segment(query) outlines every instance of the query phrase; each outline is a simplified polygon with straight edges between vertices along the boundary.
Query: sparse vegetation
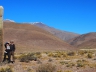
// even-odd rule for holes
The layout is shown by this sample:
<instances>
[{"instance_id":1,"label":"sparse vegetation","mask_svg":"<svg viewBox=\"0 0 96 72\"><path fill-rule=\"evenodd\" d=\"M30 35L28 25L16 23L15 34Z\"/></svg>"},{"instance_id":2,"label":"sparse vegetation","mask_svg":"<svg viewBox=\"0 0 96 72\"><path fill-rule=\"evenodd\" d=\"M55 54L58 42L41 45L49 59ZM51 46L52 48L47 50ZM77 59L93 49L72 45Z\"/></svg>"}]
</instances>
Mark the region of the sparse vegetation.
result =
<instances>
[{"instance_id":1,"label":"sparse vegetation","mask_svg":"<svg viewBox=\"0 0 96 72\"><path fill-rule=\"evenodd\" d=\"M70 52L68 52L67 55L70 56L74 56L76 53L72 51Z\"/></svg>"},{"instance_id":2,"label":"sparse vegetation","mask_svg":"<svg viewBox=\"0 0 96 72\"><path fill-rule=\"evenodd\" d=\"M92 56L93 58L92 53L88 53L87 58L92 58Z\"/></svg>"},{"instance_id":3,"label":"sparse vegetation","mask_svg":"<svg viewBox=\"0 0 96 72\"><path fill-rule=\"evenodd\" d=\"M65 61L61 61L60 64L64 65L65 63Z\"/></svg>"},{"instance_id":4,"label":"sparse vegetation","mask_svg":"<svg viewBox=\"0 0 96 72\"><path fill-rule=\"evenodd\" d=\"M28 72L74 72L74 69L77 69L77 71L81 69L83 70L84 69L88 68L93 69L91 68L96 68L95 57L96 59L96 51L90 51L84 50L86 51L82 50L84 51L80 50L82 51L78 50L80 51L62 51L46 52L42 52L26 53L27 54L23 53L19 55L16 55L17 59L15 60L19 59L20 62L24 62L20 64L25 65L23 66L24 70L26 70ZM4 69L1 70L4 71ZM12 65L11 67L13 68ZM70 71L69 69L70 67ZM53 65L54 64L56 65ZM30 67L27 67L28 66Z\"/></svg>"},{"instance_id":5,"label":"sparse vegetation","mask_svg":"<svg viewBox=\"0 0 96 72\"><path fill-rule=\"evenodd\" d=\"M30 53L26 54L22 54L19 58L20 62L26 62L33 61L31 60L37 61L37 58L34 53Z\"/></svg>"},{"instance_id":6,"label":"sparse vegetation","mask_svg":"<svg viewBox=\"0 0 96 72\"><path fill-rule=\"evenodd\" d=\"M77 67L84 67L89 64L89 62L85 60L78 60L77 63Z\"/></svg>"},{"instance_id":7,"label":"sparse vegetation","mask_svg":"<svg viewBox=\"0 0 96 72\"><path fill-rule=\"evenodd\" d=\"M73 63L69 63L65 66L68 67L72 68L72 67L76 65Z\"/></svg>"},{"instance_id":8,"label":"sparse vegetation","mask_svg":"<svg viewBox=\"0 0 96 72\"><path fill-rule=\"evenodd\" d=\"M0 72L13 72L12 68L8 67L4 67L6 68L0 68Z\"/></svg>"},{"instance_id":9,"label":"sparse vegetation","mask_svg":"<svg viewBox=\"0 0 96 72\"><path fill-rule=\"evenodd\" d=\"M51 64L52 63L48 63L46 64L42 64L37 68L36 72L55 72L56 68L56 66Z\"/></svg>"}]
</instances>

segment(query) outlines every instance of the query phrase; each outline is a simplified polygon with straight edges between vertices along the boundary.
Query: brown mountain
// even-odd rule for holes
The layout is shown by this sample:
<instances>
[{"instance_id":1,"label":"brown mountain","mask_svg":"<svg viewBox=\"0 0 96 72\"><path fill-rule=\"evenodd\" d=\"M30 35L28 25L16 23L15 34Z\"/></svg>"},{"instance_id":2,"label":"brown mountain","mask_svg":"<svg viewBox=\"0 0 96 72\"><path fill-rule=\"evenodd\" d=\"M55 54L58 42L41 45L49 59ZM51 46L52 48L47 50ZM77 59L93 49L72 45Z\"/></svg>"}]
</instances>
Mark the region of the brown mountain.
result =
<instances>
[{"instance_id":1,"label":"brown mountain","mask_svg":"<svg viewBox=\"0 0 96 72\"><path fill-rule=\"evenodd\" d=\"M92 32L90 33L84 34L74 38L68 41L71 45L81 48L96 48L96 32Z\"/></svg>"},{"instance_id":2,"label":"brown mountain","mask_svg":"<svg viewBox=\"0 0 96 72\"><path fill-rule=\"evenodd\" d=\"M95 47L96 49L96 38L94 39L92 39L85 42L77 46L80 48L90 48L88 49L92 48L94 49Z\"/></svg>"},{"instance_id":3,"label":"brown mountain","mask_svg":"<svg viewBox=\"0 0 96 72\"><path fill-rule=\"evenodd\" d=\"M39 51L54 50L64 50L70 49L74 48L67 43L62 40L60 40L60 39L56 37L52 34L40 28L30 24L24 24L12 22L8 22L4 21L4 42L12 40L15 42L17 50L16 48L16 51L20 53L20 52L23 53L21 52Z\"/></svg>"},{"instance_id":4,"label":"brown mountain","mask_svg":"<svg viewBox=\"0 0 96 72\"><path fill-rule=\"evenodd\" d=\"M62 31L48 26L42 23L38 22L39 23L34 23L34 25L44 29L49 32L56 36L57 37L65 41L69 40L75 37L79 36L79 34L74 33L66 31Z\"/></svg>"}]
</instances>

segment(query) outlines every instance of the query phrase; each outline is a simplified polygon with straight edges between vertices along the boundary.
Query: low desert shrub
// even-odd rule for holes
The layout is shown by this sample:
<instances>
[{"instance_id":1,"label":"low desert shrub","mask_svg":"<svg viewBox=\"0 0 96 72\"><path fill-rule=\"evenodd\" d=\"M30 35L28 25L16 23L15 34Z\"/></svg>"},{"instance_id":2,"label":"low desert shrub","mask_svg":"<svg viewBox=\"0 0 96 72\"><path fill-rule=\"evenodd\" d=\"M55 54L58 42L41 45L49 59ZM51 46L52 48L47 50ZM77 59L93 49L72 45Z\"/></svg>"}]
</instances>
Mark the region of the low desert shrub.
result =
<instances>
[{"instance_id":1,"label":"low desert shrub","mask_svg":"<svg viewBox=\"0 0 96 72\"><path fill-rule=\"evenodd\" d=\"M70 56L74 56L76 53L72 51L73 52L68 52L67 55Z\"/></svg>"},{"instance_id":2,"label":"low desert shrub","mask_svg":"<svg viewBox=\"0 0 96 72\"><path fill-rule=\"evenodd\" d=\"M88 53L87 56L87 58L92 58L92 56L93 58L92 53Z\"/></svg>"},{"instance_id":3,"label":"low desert shrub","mask_svg":"<svg viewBox=\"0 0 96 72\"><path fill-rule=\"evenodd\" d=\"M13 72L12 68L8 67L4 68L0 68L0 72Z\"/></svg>"},{"instance_id":4,"label":"low desert shrub","mask_svg":"<svg viewBox=\"0 0 96 72\"><path fill-rule=\"evenodd\" d=\"M28 54L22 54L19 58L20 62L26 62L33 61L31 60L37 61L37 57L33 55L36 55L34 53L30 53Z\"/></svg>"},{"instance_id":5,"label":"low desert shrub","mask_svg":"<svg viewBox=\"0 0 96 72\"><path fill-rule=\"evenodd\" d=\"M34 54L38 55L41 55L41 52L37 52Z\"/></svg>"},{"instance_id":6,"label":"low desert shrub","mask_svg":"<svg viewBox=\"0 0 96 72\"><path fill-rule=\"evenodd\" d=\"M60 64L63 65L65 64L65 61L60 61Z\"/></svg>"},{"instance_id":7,"label":"low desert shrub","mask_svg":"<svg viewBox=\"0 0 96 72\"><path fill-rule=\"evenodd\" d=\"M77 63L77 67L85 67L85 64L84 64L80 62L81 63Z\"/></svg>"},{"instance_id":8,"label":"low desert shrub","mask_svg":"<svg viewBox=\"0 0 96 72\"><path fill-rule=\"evenodd\" d=\"M72 68L72 67L76 65L73 63L69 63L65 66L68 67Z\"/></svg>"},{"instance_id":9,"label":"low desert shrub","mask_svg":"<svg viewBox=\"0 0 96 72\"><path fill-rule=\"evenodd\" d=\"M77 63L77 67L86 67L84 66L89 65L89 61L82 59L84 60L78 60Z\"/></svg>"},{"instance_id":10,"label":"low desert shrub","mask_svg":"<svg viewBox=\"0 0 96 72\"><path fill-rule=\"evenodd\" d=\"M52 56L56 58L58 57L61 58L62 55L59 53L55 54Z\"/></svg>"},{"instance_id":11,"label":"low desert shrub","mask_svg":"<svg viewBox=\"0 0 96 72\"><path fill-rule=\"evenodd\" d=\"M49 63L45 64L41 64L36 70L36 72L55 72L56 68L56 66Z\"/></svg>"},{"instance_id":12,"label":"low desert shrub","mask_svg":"<svg viewBox=\"0 0 96 72\"><path fill-rule=\"evenodd\" d=\"M78 54L82 56L88 52L85 50L81 50L77 52L79 53Z\"/></svg>"},{"instance_id":13,"label":"low desert shrub","mask_svg":"<svg viewBox=\"0 0 96 72\"><path fill-rule=\"evenodd\" d=\"M62 57L67 57L67 55L68 54L64 53L63 52Z\"/></svg>"},{"instance_id":14,"label":"low desert shrub","mask_svg":"<svg viewBox=\"0 0 96 72\"><path fill-rule=\"evenodd\" d=\"M49 57L53 57L54 55L51 51L48 55Z\"/></svg>"},{"instance_id":15,"label":"low desert shrub","mask_svg":"<svg viewBox=\"0 0 96 72\"><path fill-rule=\"evenodd\" d=\"M42 57L41 52L36 52L35 55L37 58L41 58Z\"/></svg>"}]
</instances>

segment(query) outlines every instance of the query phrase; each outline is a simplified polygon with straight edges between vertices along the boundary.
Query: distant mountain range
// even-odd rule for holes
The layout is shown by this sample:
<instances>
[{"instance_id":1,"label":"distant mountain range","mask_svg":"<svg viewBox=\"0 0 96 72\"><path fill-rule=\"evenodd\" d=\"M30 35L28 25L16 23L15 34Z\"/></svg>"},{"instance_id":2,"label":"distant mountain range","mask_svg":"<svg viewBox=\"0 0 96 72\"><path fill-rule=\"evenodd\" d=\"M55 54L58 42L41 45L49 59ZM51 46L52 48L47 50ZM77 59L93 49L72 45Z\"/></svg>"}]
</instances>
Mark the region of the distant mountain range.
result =
<instances>
[{"instance_id":1,"label":"distant mountain range","mask_svg":"<svg viewBox=\"0 0 96 72\"><path fill-rule=\"evenodd\" d=\"M16 23L14 22L4 21L4 42L12 40L14 40L14 41L16 45L16 52L21 53L19 52L23 53L22 52L38 51L42 51L55 50L74 50L74 47L60 39L49 32L45 30L34 25L28 24Z\"/></svg>"},{"instance_id":2,"label":"distant mountain range","mask_svg":"<svg viewBox=\"0 0 96 72\"><path fill-rule=\"evenodd\" d=\"M96 48L96 32L93 32L85 34L80 35L75 33L64 31L58 30L54 28L53 28L41 23L35 23L34 25L44 29L49 32L56 36L57 37L69 43L69 44L74 46L78 48Z\"/></svg>"},{"instance_id":3,"label":"distant mountain range","mask_svg":"<svg viewBox=\"0 0 96 72\"><path fill-rule=\"evenodd\" d=\"M40 22L30 22L28 23L24 22L21 24L32 24L41 28L49 32L59 38L65 41L69 40L77 36L79 36L79 34L74 33L66 31L59 30L52 27L47 26L47 25ZM13 20L7 19L5 20L3 21L5 22L15 22Z\"/></svg>"},{"instance_id":4,"label":"distant mountain range","mask_svg":"<svg viewBox=\"0 0 96 72\"><path fill-rule=\"evenodd\" d=\"M79 34L74 33L66 31L59 30L48 26L42 23L38 22L39 23L34 23L34 25L44 29L45 30L51 33L61 39L65 41L69 40L77 36L79 36Z\"/></svg>"},{"instance_id":5,"label":"distant mountain range","mask_svg":"<svg viewBox=\"0 0 96 72\"><path fill-rule=\"evenodd\" d=\"M8 40L12 39L17 43L18 49L20 46L22 50L22 46L24 50L28 45L29 50L32 46L32 51L35 48L43 50L53 50L51 49L55 50L62 49L60 50L65 50L69 49L67 50L73 49L73 50L77 48L77 49L90 48L96 48L96 32L93 32L85 34L80 35L75 33L64 31L59 30L48 26L40 22L28 23L15 23L14 21L10 20L5 20L4 23L4 41L10 41Z\"/></svg>"}]
</instances>

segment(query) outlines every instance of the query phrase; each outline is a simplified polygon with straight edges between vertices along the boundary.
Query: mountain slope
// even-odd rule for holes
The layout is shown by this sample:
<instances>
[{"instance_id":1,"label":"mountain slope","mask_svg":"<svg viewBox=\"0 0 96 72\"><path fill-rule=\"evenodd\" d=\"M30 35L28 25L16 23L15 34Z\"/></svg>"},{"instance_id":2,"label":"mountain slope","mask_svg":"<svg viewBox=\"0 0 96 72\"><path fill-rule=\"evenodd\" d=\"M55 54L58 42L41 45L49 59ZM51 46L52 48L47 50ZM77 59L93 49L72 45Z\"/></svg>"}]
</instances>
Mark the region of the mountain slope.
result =
<instances>
[{"instance_id":1,"label":"mountain slope","mask_svg":"<svg viewBox=\"0 0 96 72\"><path fill-rule=\"evenodd\" d=\"M90 48L88 49L92 48L94 49L95 47L96 49L96 38L92 39L91 39L77 46L79 48Z\"/></svg>"},{"instance_id":2,"label":"mountain slope","mask_svg":"<svg viewBox=\"0 0 96 72\"><path fill-rule=\"evenodd\" d=\"M48 26L42 23L38 22L39 23L34 23L34 25L44 29L49 32L61 39L65 41L66 41L73 38L77 36L79 36L79 34L71 33L73 32L62 31Z\"/></svg>"},{"instance_id":3,"label":"mountain slope","mask_svg":"<svg viewBox=\"0 0 96 72\"><path fill-rule=\"evenodd\" d=\"M96 44L95 46L96 42L96 32L92 32L90 33L84 34L74 38L68 41L71 45L81 48L90 48L88 47L92 48L96 48Z\"/></svg>"},{"instance_id":4,"label":"mountain slope","mask_svg":"<svg viewBox=\"0 0 96 72\"><path fill-rule=\"evenodd\" d=\"M12 40L14 40L14 41L16 45L17 50L15 51L19 52L23 52L34 51L39 51L39 50L43 51L46 50L44 51L49 50L65 50L74 48L67 43L62 40L61 40L50 33L40 28L33 25L27 24L23 24L12 22L4 22L4 42Z\"/></svg>"}]
</instances>

